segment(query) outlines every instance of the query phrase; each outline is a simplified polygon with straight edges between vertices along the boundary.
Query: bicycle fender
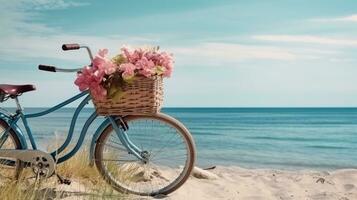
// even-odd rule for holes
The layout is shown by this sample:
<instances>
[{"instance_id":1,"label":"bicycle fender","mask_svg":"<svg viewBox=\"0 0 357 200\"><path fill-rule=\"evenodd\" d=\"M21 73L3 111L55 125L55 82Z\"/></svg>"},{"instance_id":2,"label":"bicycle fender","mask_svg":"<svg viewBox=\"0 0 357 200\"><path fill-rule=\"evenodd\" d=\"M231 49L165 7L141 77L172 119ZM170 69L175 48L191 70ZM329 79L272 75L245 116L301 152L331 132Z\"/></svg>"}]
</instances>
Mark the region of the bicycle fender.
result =
<instances>
[{"instance_id":1,"label":"bicycle fender","mask_svg":"<svg viewBox=\"0 0 357 200\"><path fill-rule=\"evenodd\" d=\"M24 135L20 128L16 125L18 124L14 124L12 127L12 128L14 131L17 137L18 137L21 144L23 148L23 149L27 149L28 148L25 136ZM4 121L10 126L11 117L8 115L0 112L0 120L3 120Z\"/></svg>"}]
</instances>

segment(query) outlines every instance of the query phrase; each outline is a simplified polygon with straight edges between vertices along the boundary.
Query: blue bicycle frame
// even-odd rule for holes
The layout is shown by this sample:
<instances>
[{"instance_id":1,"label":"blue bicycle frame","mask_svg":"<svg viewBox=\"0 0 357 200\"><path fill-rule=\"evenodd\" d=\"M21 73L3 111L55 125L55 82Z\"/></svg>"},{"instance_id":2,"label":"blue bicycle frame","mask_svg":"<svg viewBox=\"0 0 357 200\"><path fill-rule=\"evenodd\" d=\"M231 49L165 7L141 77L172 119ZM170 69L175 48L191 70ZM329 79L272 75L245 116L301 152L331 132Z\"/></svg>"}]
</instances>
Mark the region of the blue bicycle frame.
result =
<instances>
[{"instance_id":1,"label":"blue bicycle frame","mask_svg":"<svg viewBox=\"0 0 357 200\"><path fill-rule=\"evenodd\" d=\"M46 115L55 111L85 96L86 96L79 105L76 109L71 121L69 129L68 134L64 142L58 149L51 153L52 156L57 163L61 163L69 159L75 155L83 144L85 137L87 133L88 129L92 123L98 116L94 111L86 121L81 131L80 136L74 148L68 153L61 157L57 159L57 155L65 150L69 145L73 137L74 131L75 126L79 115L82 110L88 103L91 99L88 90L81 93L49 109L38 113L28 114L24 114L21 109L18 109L14 115L9 115L0 112L0 119L4 120L10 126L3 134L0 138L0 148L8 137L10 129L14 130L22 145L23 149L28 149L26 139L21 129L17 126L17 122L21 119L23 123L31 145L32 149L37 150L36 143L29 125L27 119L32 118L40 117ZM108 116L96 131L91 141L90 150L90 160L93 165L93 158L94 150L96 142L100 135L105 129L107 126L112 125L118 136L122 144L127 148L128 152L133 154L140 160L145 162L145 160L142 156L142 150L135 145L129 138L126 132L119 126L117 122L121 123L123 119L119 116Z\"/></svg>"}]
</instances>

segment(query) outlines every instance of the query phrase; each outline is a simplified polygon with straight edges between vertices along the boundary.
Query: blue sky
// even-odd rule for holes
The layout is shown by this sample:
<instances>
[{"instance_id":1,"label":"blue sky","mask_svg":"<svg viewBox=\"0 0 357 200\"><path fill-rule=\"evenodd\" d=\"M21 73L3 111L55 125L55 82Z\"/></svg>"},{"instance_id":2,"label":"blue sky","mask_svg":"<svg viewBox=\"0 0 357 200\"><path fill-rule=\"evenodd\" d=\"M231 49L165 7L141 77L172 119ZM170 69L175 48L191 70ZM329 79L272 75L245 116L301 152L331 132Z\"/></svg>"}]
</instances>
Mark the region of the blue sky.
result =
<instances>
[{"instance_id":1,"label":"blue sky","mask_svg":"<svg viewBox=\"0 0 357 200\"><path fill-rule=\"evenodd\" d=\"M62 43L76 42L90 45L95 52L100 48L108 48L112 54L116 54L122 45L142 46L147 45L158 45L174 54L176 62L173 77L165 81L165 106L263 107L292 106L357 106L357 34L357 0L346 0L342 3L338 0L276 0L272 1L254 0L249 1L233 0L180 0L112 1L20 0L14 1L0 0L0 82L17 84L30 83L37 85L38 91L23 95L24 106L51 106L78 92L73 83L76 74L45 73L37 70L37 64L51 64L67 68L82 66L89 62L84 51L74 52L63 52L59 49Z\"/></svg>"}]
</instances>

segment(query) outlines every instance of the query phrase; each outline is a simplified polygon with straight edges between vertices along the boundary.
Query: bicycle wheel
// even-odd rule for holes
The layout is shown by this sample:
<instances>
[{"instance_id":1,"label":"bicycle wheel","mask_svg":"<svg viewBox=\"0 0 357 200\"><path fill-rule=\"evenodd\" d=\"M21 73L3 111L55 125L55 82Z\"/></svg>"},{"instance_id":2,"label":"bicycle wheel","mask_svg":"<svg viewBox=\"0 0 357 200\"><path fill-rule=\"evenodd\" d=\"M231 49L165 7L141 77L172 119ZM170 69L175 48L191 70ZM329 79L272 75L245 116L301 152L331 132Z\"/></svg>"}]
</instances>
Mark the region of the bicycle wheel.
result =
<instances>
[{"instance_id":1,"label":"bicycle wheel","mask_svg":"<svg viewBox=\"0 0 357 200\"><path fill-rule=\"evenodd\" d=\"M169 194L181 186L188 178L194 165L195 159L195 147L193 139L188 130L179 122L173 118L163 114L157 114L152 116L127 116L123 118L128 128L126 132L131 142L141 149L142 155L145 154L147 162L141 161L134 155L128 151L120 141L117 134L110 124L102 133L97 141L95 152L95 162L98 169L106 181L113 186L115 190L141 195L148 195L152 196L160 194Z\"/></svg>"},{"instance_id":2,"label":"bicycle wheel","mask_svg":"<svg viewBox=\"0 0 357 200\"><path fill-rule=\"evenodd\" d=\"M22 170L21 161L16 159L6 158L4 158L0 157L0 185L5 183L6 181L10 181L17 180L19 177ZM4 142L0 141L0 150L3 149L22 149L22 146L19 140L19 139L15 133L11 128L8 136L5 140ZM0 120L0 138L2 137L5 131L8 127L8 124L2 120Z\"/></svg>"}]
</instances>

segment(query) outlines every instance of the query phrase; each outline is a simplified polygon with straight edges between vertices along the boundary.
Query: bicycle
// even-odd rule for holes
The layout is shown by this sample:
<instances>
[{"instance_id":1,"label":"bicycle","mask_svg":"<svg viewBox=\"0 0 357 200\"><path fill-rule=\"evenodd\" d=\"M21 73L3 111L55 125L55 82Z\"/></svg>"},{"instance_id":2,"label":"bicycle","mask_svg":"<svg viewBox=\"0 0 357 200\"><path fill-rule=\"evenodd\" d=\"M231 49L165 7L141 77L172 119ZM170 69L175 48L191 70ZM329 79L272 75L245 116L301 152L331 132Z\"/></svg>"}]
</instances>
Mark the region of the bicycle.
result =
<instances>
[{"instance_id":1,"label":"bicycle","mask_svg":"<svg viewBox=\"0 0 357 200\"><path fill-rule=\"evenodd\" d=\"M141 195L149 195L168 194L179 188L189 177L195 162L195 146L192 136L186 127L177 120L163 113L148 115L107 116L95 132L91 140L89 154L91 167L95 164L101 175L115 190ZM16 103L16 112L12 113L1 107L0 112L0 180L18 180L24 168L31 168L36 175L47 178L55 174L55 166L68 160L76 154L82 145L89 128L92 123L98 116L95 110L84 124L77 142L69 152L58 158L59 154L67 148L72 140L77 119L82 110L92 99L88 91L84 91L53 107L38 113L25 114L17 98L24 93L36 90L34 85L0 85L0 103L13 98ZM61 146L54 151L49 153L38 149L27 119L45 116L81 98L83 98L74 112L66 138ZM39 65L39 70L51 72L68 72L79 73L80 69L66 69L45 65ZM74 44L64 44L61 48L65 51L69 50L86 49L92 64L93 58L90 48L84 45ZM28 145L24 133L17 124L21 119L31 145Z\"/></svg>"}]
</instances>

